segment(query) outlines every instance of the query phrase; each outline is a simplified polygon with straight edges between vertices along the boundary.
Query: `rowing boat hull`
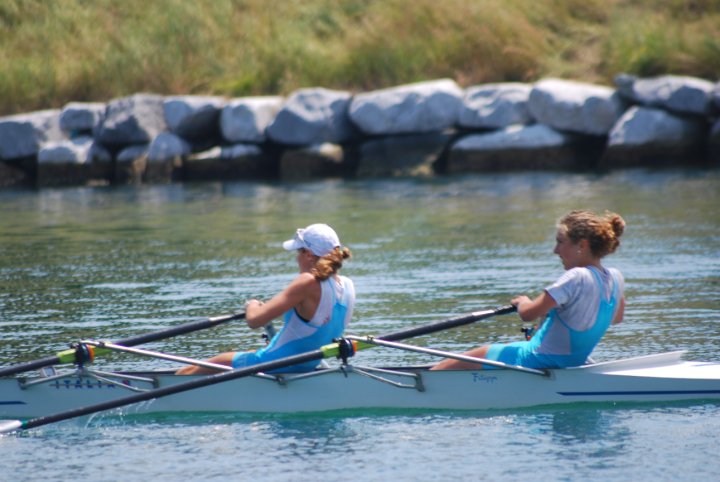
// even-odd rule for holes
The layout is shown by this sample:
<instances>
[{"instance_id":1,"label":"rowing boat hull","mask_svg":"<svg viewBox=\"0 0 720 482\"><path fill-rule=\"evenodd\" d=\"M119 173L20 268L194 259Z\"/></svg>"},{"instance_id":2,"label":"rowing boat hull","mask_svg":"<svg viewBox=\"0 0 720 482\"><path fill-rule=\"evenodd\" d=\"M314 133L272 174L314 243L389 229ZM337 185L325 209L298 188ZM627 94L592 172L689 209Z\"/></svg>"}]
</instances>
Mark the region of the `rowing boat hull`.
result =
<instances>
[{"instance_id":1,"label":"rowing boat hull","mask_svg":"<svg viewBox=\"0 0 720 482\"><path fill-rule=\"evenodd\" d=\"M546 376L506 369L469 371L430 371L420 368L394 369L393 373L372 371L372 377L362 373L360 368L344 371L322 370L310 376L287 376L278 381L276 377L254 376L230 381L137 404L123 409L123 413L222 412L277 413L367 409L425 409L466 410L503 409L583 402L660 402L701 399L720 400L720 363L681 361L681 351L552 371ZM27 386L14 378L0 378L0 419L37 417L126 397L132 392L98 379L69 375L50 381ZM153 383L120 377L121 384L144 389L163 387L188 381L191 377L174 375L164 372L134 373L152 379Z\"/></svg>"}]
</instances>

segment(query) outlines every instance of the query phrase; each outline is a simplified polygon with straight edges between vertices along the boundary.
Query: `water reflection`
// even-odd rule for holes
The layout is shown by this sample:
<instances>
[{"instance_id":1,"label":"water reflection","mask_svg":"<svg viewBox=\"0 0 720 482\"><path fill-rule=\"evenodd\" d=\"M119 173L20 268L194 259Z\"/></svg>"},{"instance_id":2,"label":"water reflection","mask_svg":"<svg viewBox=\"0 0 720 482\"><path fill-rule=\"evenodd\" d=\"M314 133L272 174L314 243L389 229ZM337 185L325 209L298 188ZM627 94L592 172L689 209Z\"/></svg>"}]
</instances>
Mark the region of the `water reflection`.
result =
<instances>
[{"instance_id":1,"label":"water reflection","mask_svg":"<svg viewBox=\"0 0 720 482\"><path fill-rule=\"evenodd\" d=\"M586 409L573 409L554 412L549 414L553 440L558 444L576 448L583 447L577 444L591 444L597 446L587 455L596 456L606 456L620 454L630 439L630 433L615 413L611 410L595 408Z\"/></svg>"}]
</instances>

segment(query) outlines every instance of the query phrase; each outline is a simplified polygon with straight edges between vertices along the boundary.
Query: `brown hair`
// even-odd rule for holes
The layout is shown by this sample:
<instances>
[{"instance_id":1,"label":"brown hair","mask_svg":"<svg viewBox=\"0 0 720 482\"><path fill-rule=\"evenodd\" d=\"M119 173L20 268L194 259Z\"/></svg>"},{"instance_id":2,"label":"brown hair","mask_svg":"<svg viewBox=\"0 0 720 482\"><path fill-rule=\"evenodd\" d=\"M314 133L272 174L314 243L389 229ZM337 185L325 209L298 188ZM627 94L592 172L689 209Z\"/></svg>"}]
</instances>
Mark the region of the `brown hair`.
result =
<instances>
[{"instance_id":1,"label":"brown hair","mask_svg":"<svg viewBox=\"0 0 720 482\"><path fill-rule=\"evenodd\" d=\"M329 253L324 256L319 258L311 271L316 280L323 281L327 279L332 275L336 274L342 266L343 260L348 259L353 255L347 247L336 247Z\"/></svg>"},{"instance_id":2,"label":"brown hair","mask_svg":"<svg viewBox=\"0 0 720 482\"><path fill-rule=\"evenodd\" d=\"M620 215L606 211L603 217L589 211L572 211L559 220L558 225L566 228L568 238L575 244L579 242L583 239L587 239L591 251L594 256L601 258L616 251L620 243L619 238L623 234L626 223Z\"/></svg>"}]
</instances>

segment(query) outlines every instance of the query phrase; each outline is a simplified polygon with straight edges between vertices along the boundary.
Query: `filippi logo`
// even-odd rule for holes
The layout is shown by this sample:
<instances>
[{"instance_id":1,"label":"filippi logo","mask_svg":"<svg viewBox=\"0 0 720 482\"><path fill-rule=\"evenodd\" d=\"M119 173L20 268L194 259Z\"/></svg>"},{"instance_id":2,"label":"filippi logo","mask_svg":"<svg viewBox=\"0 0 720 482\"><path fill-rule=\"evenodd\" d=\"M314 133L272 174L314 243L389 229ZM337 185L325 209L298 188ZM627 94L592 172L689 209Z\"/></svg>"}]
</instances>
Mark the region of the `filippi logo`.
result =
<instances>
[{"instance_id":1,"label":"filippi logo","mask_svg":"<svg viewBox=\"0 0 720 482\"><path fill-rule=\"evenodd\" d=\"M477 372L473 372L472 374L473 378L473 382L478 383L478 382L482 382L490 384L495 382L498 380L496 376L490 376Z\"/></svg>"}]
</instances>

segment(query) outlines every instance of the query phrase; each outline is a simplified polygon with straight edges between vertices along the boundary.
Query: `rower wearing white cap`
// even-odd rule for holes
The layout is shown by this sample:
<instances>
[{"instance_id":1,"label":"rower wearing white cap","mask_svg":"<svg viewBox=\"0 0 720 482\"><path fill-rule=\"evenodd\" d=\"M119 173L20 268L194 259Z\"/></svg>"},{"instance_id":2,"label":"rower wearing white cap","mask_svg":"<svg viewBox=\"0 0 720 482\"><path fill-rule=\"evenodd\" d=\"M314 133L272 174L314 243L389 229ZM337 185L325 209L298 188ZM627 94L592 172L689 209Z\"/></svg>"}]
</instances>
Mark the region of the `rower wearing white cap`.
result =
<instances>
[{"instance_id":1,"label":"rower wearing white cap","mask_svg":"<svg viewBox=\"0 0 720 482\"><path fill-rule=\"evenodd\" d=\"M335 231L326 224L313 224L303 229L298 229L293 238L282 243L285 250L297 252L297 261L300 273L284 290L265 303L254 298L245 303L246 323L252 328L263 327L274 319L283 316L284 323L282 329L272 338L267 346L256 351L244 352L226 352L211 358L210 362L240 368L318 349L342 335L352 316L355 299L354 285L350 279L338 273L344 260L351 257L350 250L342 245ZM295 365L283 371L310 371L317 367L318 361ZM189 366L178 370L178 374L209 373L213 370L195 366Z\"/></svg>"}]
</instances>

